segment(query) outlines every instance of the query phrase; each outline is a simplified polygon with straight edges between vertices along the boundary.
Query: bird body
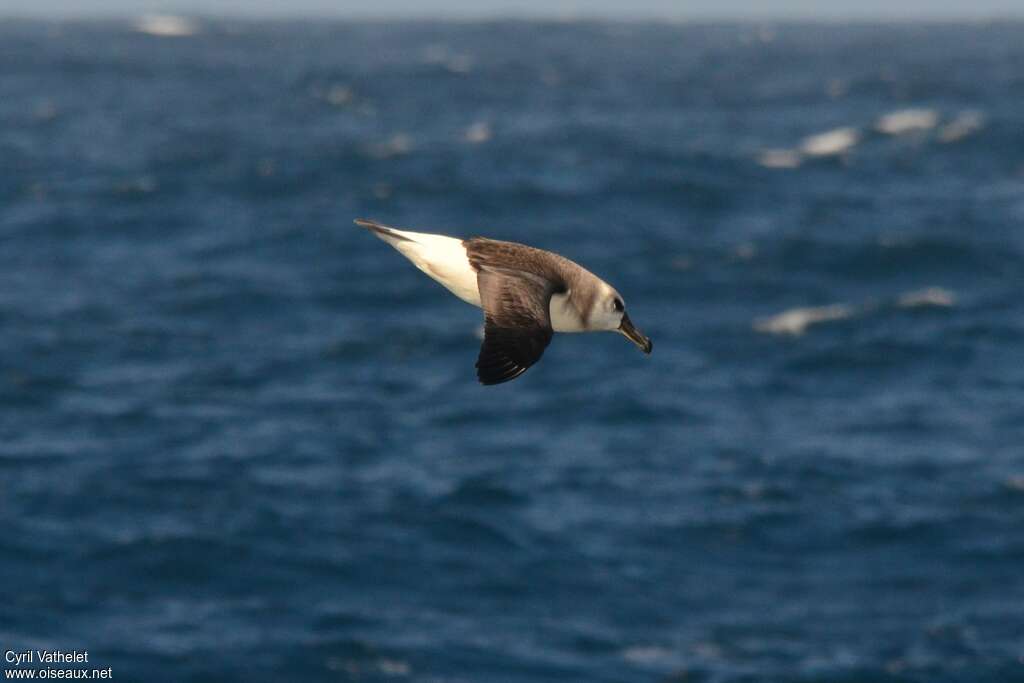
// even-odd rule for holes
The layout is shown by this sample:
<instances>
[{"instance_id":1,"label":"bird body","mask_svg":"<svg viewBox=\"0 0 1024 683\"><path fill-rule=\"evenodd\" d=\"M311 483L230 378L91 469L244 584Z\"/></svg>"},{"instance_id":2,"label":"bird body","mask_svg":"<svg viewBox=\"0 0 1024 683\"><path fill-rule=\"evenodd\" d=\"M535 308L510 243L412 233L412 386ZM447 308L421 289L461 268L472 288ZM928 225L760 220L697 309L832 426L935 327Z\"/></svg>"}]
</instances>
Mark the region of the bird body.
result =
<instances>
[{"instance_id":1,"label":"bird body","mask_svg":"<svg viewBox=\"0 0 1024 683\"><path fill-rule=\"evenodd\" d=\"M574 332L618 330L648 354L652 343L634 327L625 312L621 296L610 285L574 262L555 253L516 243L477 237L466 239L396 229L372 221L356 220L358 224L372 231L411 261L415 266L461 299L485 310L485 337L477 363L478 377L483 384L496 384L516 378L538 360L555 332Z\"/></svg>"}]
</instances>

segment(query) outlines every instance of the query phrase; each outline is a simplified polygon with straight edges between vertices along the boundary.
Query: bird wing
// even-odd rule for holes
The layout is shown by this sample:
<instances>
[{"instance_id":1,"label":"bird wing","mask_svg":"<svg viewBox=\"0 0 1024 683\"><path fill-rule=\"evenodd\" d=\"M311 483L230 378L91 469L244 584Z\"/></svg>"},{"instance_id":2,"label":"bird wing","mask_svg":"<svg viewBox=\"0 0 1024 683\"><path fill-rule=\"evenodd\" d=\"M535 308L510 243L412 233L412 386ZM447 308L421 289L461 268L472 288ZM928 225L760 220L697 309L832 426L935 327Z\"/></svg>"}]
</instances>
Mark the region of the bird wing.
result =
<instances>
[{"instance_id":1,"label":"bird wing","mask_svg":"<svg viewBox=\"0 0 1024 683\"><path fill-rule=\"evenodd\" d=\"M556 288L556 284L538 275L520 270L481 265L477 277L482 306L485 316L484 339L476 365L479 381L486 385L498 384L516 378L539 360L553 335L550 317L550 299Z\"/></svg>"}]
</instances>

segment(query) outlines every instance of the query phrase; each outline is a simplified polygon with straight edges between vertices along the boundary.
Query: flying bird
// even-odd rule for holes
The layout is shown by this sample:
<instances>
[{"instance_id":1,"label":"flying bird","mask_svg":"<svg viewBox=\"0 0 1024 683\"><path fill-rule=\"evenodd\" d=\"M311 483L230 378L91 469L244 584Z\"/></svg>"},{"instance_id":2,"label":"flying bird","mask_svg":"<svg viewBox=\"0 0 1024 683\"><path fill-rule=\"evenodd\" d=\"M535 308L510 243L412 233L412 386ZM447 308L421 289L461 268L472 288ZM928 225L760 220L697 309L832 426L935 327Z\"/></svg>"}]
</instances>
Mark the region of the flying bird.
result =
<instances>
[{"instance_id":1,"label":"flying bird","mask_svg":"<svg viewBox=\"0 0 1024 683\"><path fill-rule=\"evenodd\" d=\"M626 312L623 299L613 287L574 262L558 254L521 244L478 237L467 239L395 229L370 220L357 219L355 223L372 231L411 261L415 266L461 299L484 310L484 338L476 365L478 379L482 384L492 385L514 380L539 360L555 332L618 331L649 355L653 343L635 327Z\"/></svg>"}]
</instances>

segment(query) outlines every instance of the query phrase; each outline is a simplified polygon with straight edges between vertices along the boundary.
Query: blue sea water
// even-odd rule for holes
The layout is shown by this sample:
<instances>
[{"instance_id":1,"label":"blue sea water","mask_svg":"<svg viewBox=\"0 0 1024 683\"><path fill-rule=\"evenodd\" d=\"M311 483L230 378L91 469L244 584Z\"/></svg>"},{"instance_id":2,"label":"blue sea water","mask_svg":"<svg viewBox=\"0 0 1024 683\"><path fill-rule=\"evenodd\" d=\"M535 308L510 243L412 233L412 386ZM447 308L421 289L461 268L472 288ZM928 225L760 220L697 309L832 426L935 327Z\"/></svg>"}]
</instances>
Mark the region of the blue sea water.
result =
<instances>
[{"instance_id":1,"label":"blue sea water","mask_svg":"<svg viewBox=\"0 0 1024 683\"><path fill-rule=\"evenodd\" d=\"M664 25L581 23L251 23L207 20L172 38L139 31L130 23L0 22L0 650L78 649L120 681L1024 681L1024 25ZM540 363L510 385L479 387L474 374L481 314L424 277L391 248L351 223L358 216L425 231L516 240L562 252L614 283L655 348L648 358L618 335L557 335Z\"/></svg>"}]
</instances>

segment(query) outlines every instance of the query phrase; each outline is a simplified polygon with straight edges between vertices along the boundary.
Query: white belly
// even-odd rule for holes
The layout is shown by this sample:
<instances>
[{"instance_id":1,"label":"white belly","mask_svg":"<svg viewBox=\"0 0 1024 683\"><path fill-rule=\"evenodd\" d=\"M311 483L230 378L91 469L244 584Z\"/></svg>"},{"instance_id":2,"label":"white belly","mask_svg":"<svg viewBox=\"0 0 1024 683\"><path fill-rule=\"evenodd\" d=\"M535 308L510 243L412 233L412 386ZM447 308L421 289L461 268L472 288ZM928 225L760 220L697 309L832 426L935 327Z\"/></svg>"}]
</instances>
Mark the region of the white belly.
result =
<instances>
[{"instance_id":1,"label":"white belly","mask_svg":"<svg viewBox=\"0 0 1024 683\"><path fill-rule=\"evenodd\" d=\"M420 270L441 284L461 299L478 307L481 305L476 272L470 265L466 251L461 240L445 236L401 231L409 239L392 242L393 246L410 260Z\"/></svg>"}]
</instances>

